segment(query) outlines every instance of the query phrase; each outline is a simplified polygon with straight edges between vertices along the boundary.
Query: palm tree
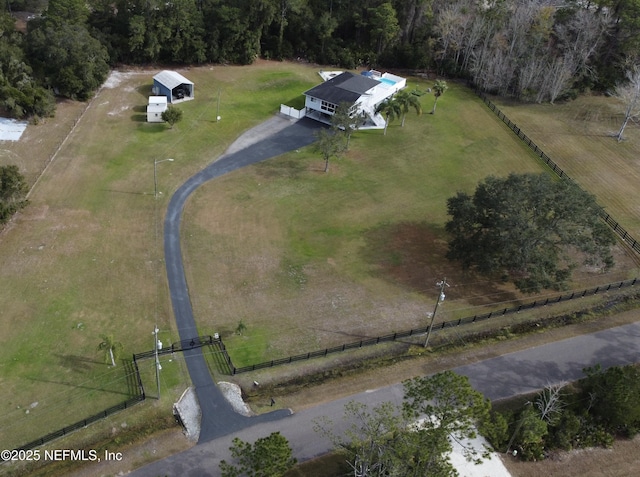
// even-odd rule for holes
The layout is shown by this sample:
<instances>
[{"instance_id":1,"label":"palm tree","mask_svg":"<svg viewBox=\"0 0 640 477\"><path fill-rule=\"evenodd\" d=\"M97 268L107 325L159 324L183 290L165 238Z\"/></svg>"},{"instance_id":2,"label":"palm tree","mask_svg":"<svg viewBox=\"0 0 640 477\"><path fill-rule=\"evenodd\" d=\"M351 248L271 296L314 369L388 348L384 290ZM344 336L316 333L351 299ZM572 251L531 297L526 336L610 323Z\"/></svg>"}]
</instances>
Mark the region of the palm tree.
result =
<instances>
[{"instance_id":1,"label":"palm tree","mask_svg":"<svg viewBox=\"0 0 640 477\"><path fill-rule=\"evenodd\" d=\"M442 80L436 80L435 84L434 84L433 88L435 99L433 107L431 114L435 114L437 101L440 96L444 94L444 93L448 88L446 81Z\"/></svg>"},{"instance_id":2,"label":"palm tree","mask_svg":"<svg viewBox=\"0 0 640 477\"><path fill-rule=\"evenodd\" d=\"M406 116L410 109L414 109L418 115L422 115L422 109L418 97L405 89L398 92L395 96L395 100L400 106L402 114L402 118L401 127L404 127Z\"/></svg>"},{"instance_id":3,"label":"palm tree","mask_svg":"<svg viewBox=\"0 0 640 477\"><path fill-rule=\"evenodd\" d=\"M98 346L98 349L105 352L105 362L108 364L110 361L113 367L117 366L115 360L116 360L119 354L123 349L123 345L119 342L115 341L112 335L101 335L102 341Z\"/></svg>"},{"instance_id":4,"label":"palm tree","mask_svg":"<svg viewBox=\"0 0 640 477\"><path fill-rule=\"evenodd\" d=\"M384 135L386 135L387 130L389 123L397 117L401 116L402 110L400 104L393 98L388 98L376 107L375 113L384 114L385 120Z\"/></svg>"}]
</instances>

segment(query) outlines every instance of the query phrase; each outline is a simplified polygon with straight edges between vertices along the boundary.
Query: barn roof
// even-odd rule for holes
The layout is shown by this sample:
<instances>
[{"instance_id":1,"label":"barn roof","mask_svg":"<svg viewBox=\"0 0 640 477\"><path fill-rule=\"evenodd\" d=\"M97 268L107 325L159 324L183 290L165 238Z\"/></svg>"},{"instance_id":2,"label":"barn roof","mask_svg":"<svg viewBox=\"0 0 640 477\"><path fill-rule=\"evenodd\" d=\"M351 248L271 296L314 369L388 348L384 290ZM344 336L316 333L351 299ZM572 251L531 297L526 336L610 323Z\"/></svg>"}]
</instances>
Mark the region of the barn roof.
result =
<instances>
[{"instance_id":1,"label":"barn roof","mask_svg":"<svg viewBox=\"0 0 640 477\"><path fill-rule=\"evenodd\" d=\"M180 74L174 71L165 70L155 75L153 79L158 82L170 89L172 89L182 84L188 84L192 85L195 84Z\"/></svg>"},{"instance_id":2,"label":"barn roof","mask_svg":"<svg viewBox=\"0 0 640 477\"><path fill-rule=\"evenodd\" d=\"M360 75L349 72L345 72L305 92L305 95L310 96L336 104L343 102L353 103L359 99L365 93L379 85L379 81Z\"/></svg>"}]
</instances>

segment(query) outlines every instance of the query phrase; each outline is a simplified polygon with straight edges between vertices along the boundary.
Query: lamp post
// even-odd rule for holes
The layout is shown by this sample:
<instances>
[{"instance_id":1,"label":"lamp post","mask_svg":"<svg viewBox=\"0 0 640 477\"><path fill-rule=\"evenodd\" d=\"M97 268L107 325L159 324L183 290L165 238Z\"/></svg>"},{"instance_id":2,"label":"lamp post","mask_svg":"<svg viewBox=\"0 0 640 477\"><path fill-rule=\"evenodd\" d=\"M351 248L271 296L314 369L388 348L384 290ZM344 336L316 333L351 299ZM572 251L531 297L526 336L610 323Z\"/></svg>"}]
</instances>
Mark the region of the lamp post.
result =
<instances>
[{"instance_id":1,"label":"lamp post","mask_svg":"<svg viewBox=\"0 0 640 477\"><path fill-rule=\"evenodd\" d=\"M155 160L154 161L154 196L157 200L158 193L157 180L157 164L164 162L172 162L175 160L172 158L167 158L169 159Z\"/></svg>"},{"instance_id":2,"label":"lamp post","mask_svg":"<svg viewBox=\"0 0 640 477\"><path fill-rule=\"evenodd\" d=\"M159 330L156 324L152 333L154 336L154 344L155 358L156 378L158 397L158 401L160 398L160 381L159 372L161 368L159 361L158 351L159 347L158 334Z\"/></svg>"},{"instance_id":3,"label":"lamp post","mask_svg":"<svg viewBox=\"0 0 640 477\"><path fill-rule=\"evenodd\" d=\"M220 114L219 116L220 104L220 97L221 91L219 88L218 92L217 101L216 118L216 122L219 122L221 119Z\"/></svg>"},{"instance_id":4,"label":"lamp post","mask_svg":"<svg viewBox=\"0 0 640 477\"><path fill-rule=\"evenodd\" d=\"M440 287L440 291L431 319L424 345L425 349L428 345L428 344L432 330L437 310L440 302L444 301L445 297L444 291L444 287L450 285L446 281L446 277L441 281L436 283L436 286Z\"/></svg>"}]
</instances>

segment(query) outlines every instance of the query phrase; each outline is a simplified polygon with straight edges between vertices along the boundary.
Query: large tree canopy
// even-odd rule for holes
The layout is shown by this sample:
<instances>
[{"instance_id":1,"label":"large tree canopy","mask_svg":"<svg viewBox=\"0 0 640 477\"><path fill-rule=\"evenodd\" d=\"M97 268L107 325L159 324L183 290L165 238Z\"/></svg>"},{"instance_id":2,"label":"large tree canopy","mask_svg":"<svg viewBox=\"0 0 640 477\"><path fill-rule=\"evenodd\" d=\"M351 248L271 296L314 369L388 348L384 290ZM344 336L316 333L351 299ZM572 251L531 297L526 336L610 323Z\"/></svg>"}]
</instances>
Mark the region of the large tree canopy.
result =
<instances>
[{"instance_id":1,"label":"large tree canopy","mask_svg":"<svg viewBox=\"0 0 640 477\"><path fill-rule=\"evenodd\" d=\"M230 450L233 457L238 464L234 465L222 460L219 465L222 477L237 477L241 476L260 477L281 477L296 464L296 459L292 457L292 451L286 438L278 432L274 432L267 437L257 439L254 444L245 442L236 437Z\"/></svg>"},{"instance_id":2,"label":"large tree canopy","mask_svg":"<svg viewBox=\"0 0 640 477\"><path fill-rule=\"evenodd\" d=\"M461 192L447 200L448 214L452 217L445 227L450 236L448 259L461 261L463 267L511 281L523 292L531 293L546 289L557 289L565 287L579 256L587 264L607 268L614 264L609 248L614 242L613 234L599 217L599 208L594 197L568 181L554 181L546 174L512 174L505 178L488 177L478 185L473 196Z\"/></svg>"},{"instance_id":3,"label":"large tree canopy","mask_svg":"<svg viewBox=\"0 0 640 477\"><path fill-rule=\"evenodd\" d=\"M32 70L25 60L22 35L15 30L13 18L7 12L0 12L0 108L3 113L12 117L21 118L32 115L51 116L55 109L55 104L53 96L49 91L38 85L32 74Z\"/></svg>"},{"instance_id":4,"label":"large tree canopy","mask_svg":"<svg viewBox=\"0 0 640 477\"><path fill-rule=\"evenodd\" d=\"M35 25L28 34L27 39L29 57L36 72L44 79L46 86L53 88L60 94L73 99L84 100L88 99L93 93L105 80L109 71L109 59L107 50L98 40L92 37L86 27L80 24L60 23L47 21Z\"/></svg>"},{"instance_id":5,"label":"large tree canopy","mask_svg":"<svg viewBox=\"0 0 640 477\"><path fill-rule=\"evenodd\" d=\"M395 476L412 477L450 477L458 475L448 457L452 449L451 439L459 440L476 437L476 425L482 425L489 417L491 402L472 388L467 377L458 375L449 370L432 376L416 378L404 382L404 401L401 409L390 402L385 402L371 409L363 403L351 402L346 405L343 422L349 424L345 432L335 433L331 428L332 422L325 418L316 423L316 429L331 440L338 451L344 454L355 475L371 477ZM467 458L479 462L484 456L475 449L467 448L464 452Z\"/></svg>"},{"instance_id":6,"label":"large tree canopy","mask_svg":"<svg viewBox=\"0 0 640 477\"><path fill-rule=\"evenodd\" d=\"M633 437L640 431L640 401L638 397L640 393L640 370L638 366L630 365L619 367L613 367L604 371L598 364L596 367L584 369L586 377L579 382L582 397L584 401L589 402L589 412L601 421L611 431Z\"/></svg>"}]
</instances>

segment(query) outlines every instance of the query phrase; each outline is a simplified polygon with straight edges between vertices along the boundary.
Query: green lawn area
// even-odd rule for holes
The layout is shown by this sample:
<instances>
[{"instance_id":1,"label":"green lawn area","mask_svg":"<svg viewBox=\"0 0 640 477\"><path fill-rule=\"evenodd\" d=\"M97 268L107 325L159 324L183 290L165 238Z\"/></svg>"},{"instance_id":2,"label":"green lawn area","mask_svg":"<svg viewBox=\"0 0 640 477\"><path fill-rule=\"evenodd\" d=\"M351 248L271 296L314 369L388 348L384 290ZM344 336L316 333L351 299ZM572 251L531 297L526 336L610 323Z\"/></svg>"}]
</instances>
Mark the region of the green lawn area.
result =
<instances>
[{"instance_id":1,"label":"green lawn area","mask_svg":"<svg viewBox=\"0 0 640 477\"><path fill-rule=\"evenodd\" d=\"M4 304L0 322L4 330L0 348L0 379L7 397L0 404L0 447L18 446L129 398L130 380L121 362L114 370L105 364L97 348L102 333L111 334L124 345L122 359L153 347L152 329L158 323L161 341L168 343L177 338L166 287L161 237L162 219L169 195L188 178L220 155L241 132L276 113L281 101L294 97L317 82L317 73L308 67L265 62L248 69L237 67L205 67L182 72L196 83L196 100L181 104L185 119L171 130L167 126L146 123L144 112L154 72L125 72L115 76L121 82L113 87L102 88L74 130L30 195L30 204L1 236L0 259L0 298ZM2 157L15 158L23 171L42 169L41 144L60 144L69 129L68 108L78 105L61 104L62 126L53 121L26 129L33 157L24 143L6 144L16 149ZM166 412L190 381L184 367L165 364L162 374ZM158 189L165 194L154 200L153 160L171 158L176 161L158 164ZM215 121L218 94L220 94L220 123ZM154 393L155 379L142 377ZM62 133L62 137L45 141L40 138Z\"/></svg>"},{"instance_id":2,"label":"green lawn area","mask_svg":"<svg viewBox=\"0 0 640 477\"><path fill-rule=\"evenodd\" d=\"M348 155L333 161L324 175L322 158L309 147L227 175L198 189L186 204L182 226L183 248L191 297L201 334L221 333L237 366L424 325L436 298L435 282L445 276L452 285L438 319L469 315L522 298L513 288L464 273L444 260L446 199L459 190L471 191L484 176L544 170L527 148L467 89L454 83L439 101L437 115L409 115L404 128L394 121L384 137L381 130L355 132ZM195 83L195 100L181 104L185 118L173 128L143 122L154 71L123 72L114 78L121 82L101 90L30 195L30 204L0 236L0 324L4 330L0 343L0 382L7 398L0 403L0 429L0 448L15 447L128 398L131 386L123 363L110 369L97 349L101 334L109 333L124 345L123 359L151 348L156 323L164 344L177 340L162 258L162 221L168 198L183 182L221 155L240 133L274 115L282 102L298 107L301 93L319 82L316 66L262 61L250 67L205 66L180 72ZM15 158L33 177L43 168L41 147L61 143L71 121L60 111L65 120L61 138L54 120L26 131L29 144L8 145L4 158ZM162 398L157 412L166 412L190 382L183 361L163 361ZM610 275L580 273L575 286L625 279L632 272L623 264ZM150 394L155 393L153 363L147 359L141 373ZM154 200L153 161L174 158L157 166L159 198ZM408 87L424 89L432 84L411 77ZM241 320L248 327L242 336L233 334ZM422 96L423 109L430 110L433 97ZM221 122L216 122L219 95Z\"/></svg>"},{"instance_id":3,"label":"green lawn area","mask_svg":"<svg viewBox=\"0 0 640 477\"><path fill-rule=\"evenodd\" d=\"M506 175L511 172L538 172L546 170L524 144L469 90L454 83L440 101L437 115L409 115L403 129L399 121L392 123L385 137L381 131L359 131L353 135L349 152L342 158L331 161L329 172L324 174L322 158L310 147L230 174L200 187L186 207L183 231L183 247L195 316L207 332L220 332L237 367L426 325L426 312L432 310L436 294L435 283L445 276L452 285L447 294L447 303L439 313L439 320L469 316L525 298L511 287L459 271L459 267L444 260L445 244L446 199L460 190L472 192L478 182L489 174ZM576 288L628 278L625 260L613 274L578 273L574 282ZM233 333L240 320L248 327L241 337ZM423 109L430 110L432 96L422 96ZM409 84L412 89L418 80L411 79Z\"/></svg>"}]
</instances>

